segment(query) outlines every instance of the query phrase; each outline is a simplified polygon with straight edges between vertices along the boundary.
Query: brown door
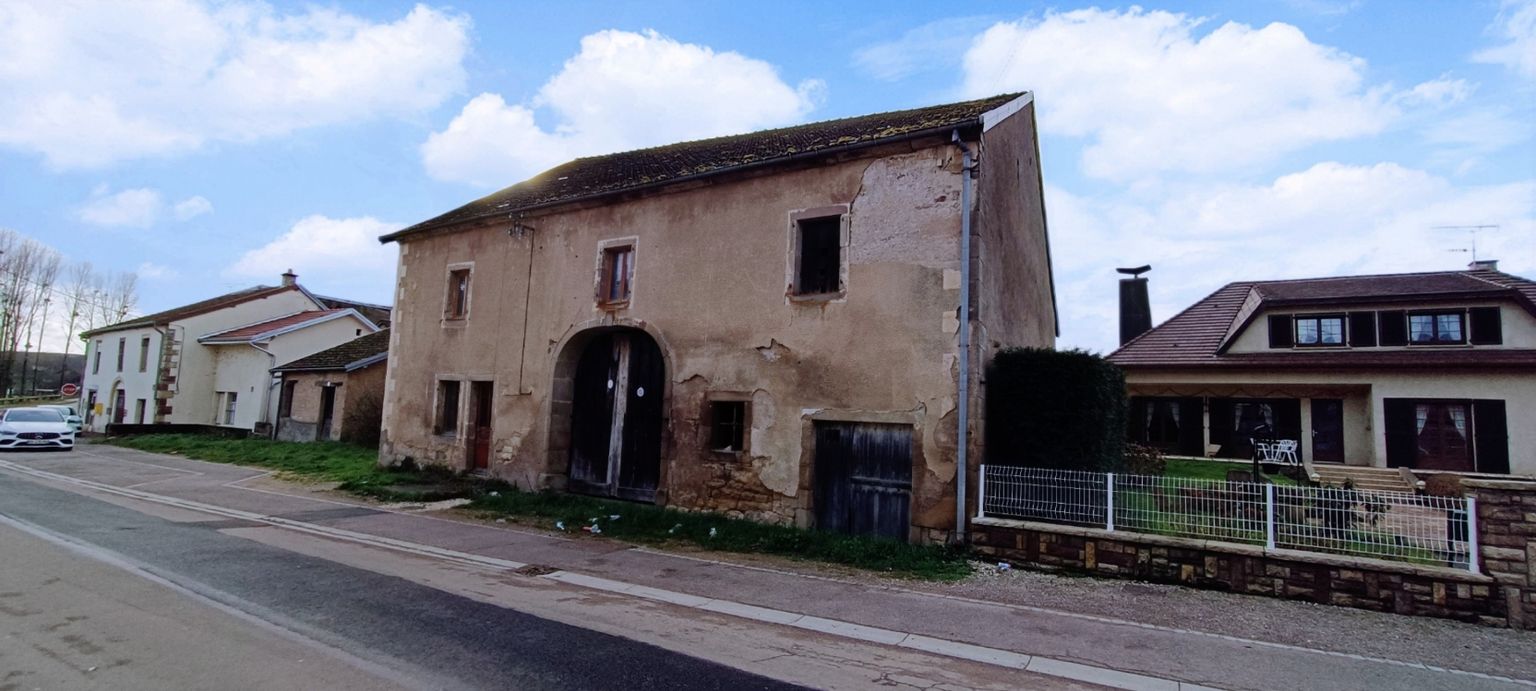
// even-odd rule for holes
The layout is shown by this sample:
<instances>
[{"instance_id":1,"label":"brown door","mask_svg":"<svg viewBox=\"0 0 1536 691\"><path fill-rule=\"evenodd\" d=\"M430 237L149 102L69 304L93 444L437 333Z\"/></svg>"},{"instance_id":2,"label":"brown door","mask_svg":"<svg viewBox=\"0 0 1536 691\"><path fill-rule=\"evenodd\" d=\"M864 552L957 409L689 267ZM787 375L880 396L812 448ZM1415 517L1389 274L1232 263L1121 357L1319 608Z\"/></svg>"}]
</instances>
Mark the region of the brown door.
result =
<instances>
[{"instance_id":1,"label":"brown door","mask_svg":"<svg viewBox=\"0 0 1536 691\"><path fill-rule=\"evenodd\" d=\"M624 331L596 336L585 346L577 366L572 407L569 487L575 491L641 501L654 501L659 479L664 405L665 365L662 353L653 339L640 331Z\"/></svg>"},{"instance_id":2,"label":"brown door","mask_svg":"<svg viewBox=\"0 0 1536 691\"><path fill-rule=\"evenodd\" d=\"M114 405L112 413L112 422L116 424L122 424L126 415L126 397L124 389L119 389L115 392Z\"/></svg>"},{"instance_id":3,"label":"brown door","mask_svg":"<svg viewBox=\"0 0 1536 691\"><path fill-rule=\"evenodd\" d=\"M489 470L490 449L493 435L492 428L493 382L480 381L471 383L472 428L470 444L469 470Z\"/></svg>"},{"instance_id":4,"label":"brown door","mask_svg":"<svg viewBox=\"0 0 1536 691\"><path fill-rule=\"evenodd\" d=\"M1342 400L1336 399L1312 399L1311 404L1312 426L1312 460L1316 462L1339 463L1344 462L1344 446Z\"/></svg>"}]
</instances>

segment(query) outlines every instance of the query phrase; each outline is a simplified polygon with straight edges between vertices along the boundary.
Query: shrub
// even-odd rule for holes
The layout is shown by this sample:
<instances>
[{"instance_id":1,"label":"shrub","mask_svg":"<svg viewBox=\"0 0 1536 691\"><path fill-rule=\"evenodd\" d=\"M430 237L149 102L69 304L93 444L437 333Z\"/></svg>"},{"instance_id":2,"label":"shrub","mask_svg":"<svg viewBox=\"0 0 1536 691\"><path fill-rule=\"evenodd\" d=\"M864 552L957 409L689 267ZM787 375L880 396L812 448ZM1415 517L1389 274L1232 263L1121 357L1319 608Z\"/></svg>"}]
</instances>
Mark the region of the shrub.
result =
<instances>
[{"instance_id":1,"label":"shrub","mask_svg":"<svg viewBox=\"0 0 1536 691\"><path fill-rule=\"evenodd\" d=\"M1028 348L1012 348L1001 351L988 366L986 400L986 455L989 463L1115 473L1122 469L1127 405L1123 372L1100 356L1079 350L1063 351Z\"/></svg>"},{"instance_id":2,"label":"shrub","mask_svg":"<svg viewBox=\"0 0 1536 691\"><path fill-rule=\"evenodd\" d=\"M1134 474L1151 475L1165 475L1167 468L1167 462L1161 450L1153 447L1144 446L1132 443L1126 443L1123 451L1124 465L1126 472Z\"/></svg>"}]
</instances>

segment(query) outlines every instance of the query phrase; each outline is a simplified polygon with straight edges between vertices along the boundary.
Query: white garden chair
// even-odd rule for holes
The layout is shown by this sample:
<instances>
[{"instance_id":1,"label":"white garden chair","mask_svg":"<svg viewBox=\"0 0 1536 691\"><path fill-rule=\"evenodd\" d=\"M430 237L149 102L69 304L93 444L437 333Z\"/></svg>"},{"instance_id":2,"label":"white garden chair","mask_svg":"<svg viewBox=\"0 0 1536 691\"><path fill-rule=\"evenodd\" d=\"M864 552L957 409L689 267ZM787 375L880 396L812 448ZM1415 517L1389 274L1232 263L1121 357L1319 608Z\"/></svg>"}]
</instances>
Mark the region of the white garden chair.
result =
<instances>
[{"instance_id":1,"label":"white garden chair","mask_svg":"<svg viewBox=\"0 0 1536 691\"><path fill-rule=\"evenodd\" d=\"M1294 464L1299 464L1299 460L1297 455L1297 451L1299 444L1298 440L1283 439L1275 441L1270 447L1270 451L1272 456L1269 460Z\"/></svg>"}]
</instances>

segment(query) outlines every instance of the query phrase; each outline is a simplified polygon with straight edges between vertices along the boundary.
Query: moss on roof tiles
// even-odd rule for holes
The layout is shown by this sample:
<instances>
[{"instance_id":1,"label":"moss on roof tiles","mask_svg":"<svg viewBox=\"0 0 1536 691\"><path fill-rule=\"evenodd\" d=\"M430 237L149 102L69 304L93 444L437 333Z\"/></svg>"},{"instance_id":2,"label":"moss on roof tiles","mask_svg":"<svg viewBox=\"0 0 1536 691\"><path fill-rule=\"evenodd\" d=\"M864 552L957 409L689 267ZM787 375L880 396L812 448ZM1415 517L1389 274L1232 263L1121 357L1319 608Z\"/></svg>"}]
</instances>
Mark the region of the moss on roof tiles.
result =
<instances>
[{"instance_id":1,"label":"moss on roof tiles","mask_svg":"<svg viewBox=\"0 0 1536 691\"><path fill-rule=\"evenodd\" d=\"M812 153L831 153L839 149L944 128L979 124L982 114L1015 100L1022 94L1006 94L983 99L908 110L873 114L750 133L677 143L633 151L575 159L441 215L381 238L387 242L412 234L497 215L625 191L654 184L696 176L725 173L739 168Z\"/></svg>"}]
</instances>

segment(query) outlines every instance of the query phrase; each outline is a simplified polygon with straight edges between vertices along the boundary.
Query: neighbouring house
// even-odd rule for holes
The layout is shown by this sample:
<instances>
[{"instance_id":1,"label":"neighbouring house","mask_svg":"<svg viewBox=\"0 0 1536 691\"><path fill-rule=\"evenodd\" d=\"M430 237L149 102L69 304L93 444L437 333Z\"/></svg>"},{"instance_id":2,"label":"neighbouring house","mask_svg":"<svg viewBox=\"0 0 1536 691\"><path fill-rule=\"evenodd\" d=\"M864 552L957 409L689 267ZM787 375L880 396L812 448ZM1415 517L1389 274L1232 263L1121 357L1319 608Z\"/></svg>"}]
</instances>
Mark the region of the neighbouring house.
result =
<instances>
[{"instance_id":1,"label":"neighbouring house","mask_svg":"<svg viewBox=\"0 0 1536 691\"><path fill-rule=\"evenodd\" d=\"M284 364L271 370L281 378L276 416L275 438L285 441L339 440L363 444L378 444L390 336L388 330L380 330Z\"/></svg>"},{"instance_id":2,"label":"neighbouring house","mask_svg":"<svg viewBox=\"0 0 1536 691\"><path fill-rule=\"evenodd\" d=\"M485 473L531 489L555 489L901 539L944 540L955 529L958 462L979 448L976 417L961 436L962 399L979 413L979 377L986 355L1003 346L1051 346L1057 331L1032 97L1023 93L579 159L381 239L400 244L399 282L386 388L381 463L406 460ZM962 261L966 228L970 230L970 264Z\"/></svg>"},{"instance_id":3,"label":"neighbouring house","mask_svg":"<svg viewBox=\"0 0 1536 691\"><path fill-rule=\"evenodd\" d=\"M1250 458L1254 435L1296 440L1303 459L1309 463L1472 473L1536 475L1536 282L1498 271L1496 262L1481 261L1459 271L1230 283L1160 325L1124 344L1108 358L1124 369L1131 398L1129 438L1179 455ZM1142 297L1123 304L1122 315L1144 305L1145 278L1122 280L1122 301L1139 286Z\"/></svg>"},{"instance_id":4,"label":"neighbouring house","mask_svg":"<svg viewBox=\"0 0 1536 691\"><path fill-rule=\"evenodd\" d=\"M104 432L111 424L207 425L264 432L269 429L275 407L271 367L379 330L378 326L354 307L334 308L299 285L293 272L283 273L281 285L254 287L85 332L87 362L81 396L87 431Z\"/></svg>"}]
</instances>

